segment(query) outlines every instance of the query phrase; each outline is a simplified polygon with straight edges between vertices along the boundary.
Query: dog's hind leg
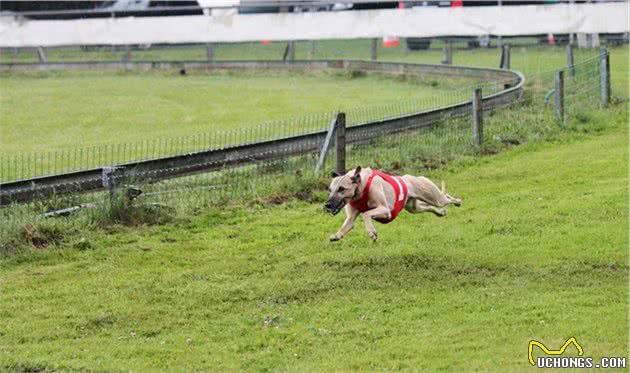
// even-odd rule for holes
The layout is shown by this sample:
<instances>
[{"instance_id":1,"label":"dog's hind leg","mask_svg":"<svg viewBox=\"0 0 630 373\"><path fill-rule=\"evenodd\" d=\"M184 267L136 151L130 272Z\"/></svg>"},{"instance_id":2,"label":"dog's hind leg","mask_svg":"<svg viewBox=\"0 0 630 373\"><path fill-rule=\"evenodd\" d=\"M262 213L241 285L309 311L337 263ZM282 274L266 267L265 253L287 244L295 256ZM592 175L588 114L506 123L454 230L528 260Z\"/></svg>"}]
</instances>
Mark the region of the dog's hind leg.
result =
<instances>
[{"instance_id":1,"label":"dog's hind leg","mask_svg":"<svg viewBox=\"0 0 630 373\"><path fill-rule=\"evenodd\" d=\"M462 204L462 200L459 198L454 197L448 194L446 194L446 197L449 199L450 203L451 203L457 207L460 207Z\"/></svg>"},{"instance_id":2,"label":"dog's hind leg","mask_svg":"<svg viewBox=\"0 0 630 373\"><path fill-rule=\"evenodd\" d=\"M410 175L403 175L403 179L409 187L409 197L418 199L432 206L439 207L443 207L449 204L454 204L457 206L461 205L461 200L460 200L445 193L445 186L443 185L441 191L436 184L427 178L421 176L417 177Z\"/></svg>"},{"instance_id":3,"label":"dog's hind leg","mask_svg":"<svg viewBox=\"0 0 630 373\"><path fill-rule=\"evenodd\" d=\"M409 198L405 205L405 210L411 213L417 213L430 212L434 214L439 217L446 216L447 212L445 208L440 208L430 205L423 201L413 198Z\"/></svg>"},{"instance_id":4,"label":"dog's hind leg","mask_svg":"<svg viewBox=\"0 0 630 373\"><path fill-rule=\"evenodd\" d=\"M449 202L453 204L457 207L460 207L462 203L461 199L459 198L454 197L447 193L446 188L445 182L443 181L442 180L442 185L441 192L449 201Z\"/></svg>"}]
</instances>

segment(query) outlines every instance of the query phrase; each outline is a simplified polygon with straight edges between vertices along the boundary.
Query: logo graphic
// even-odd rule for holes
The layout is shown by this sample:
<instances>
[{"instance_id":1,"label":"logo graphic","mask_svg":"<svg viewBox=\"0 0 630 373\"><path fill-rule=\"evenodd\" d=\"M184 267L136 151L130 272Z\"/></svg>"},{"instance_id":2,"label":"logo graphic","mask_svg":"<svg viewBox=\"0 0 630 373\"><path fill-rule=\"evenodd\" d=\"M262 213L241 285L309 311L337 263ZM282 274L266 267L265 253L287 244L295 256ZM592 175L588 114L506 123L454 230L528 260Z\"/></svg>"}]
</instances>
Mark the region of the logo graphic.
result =
<instances>
[{"instance_id":1,"label":"logo graphic","mask_svg":"<svg viewBox=\"0 0 630 373\"><path fill-rule=\"evenodd\" d=\"M560 349L556 350L552 350L548 349L545 345L540 342L532 339L529 343L528 352L529 362L534 366L536 365L533 358L532 354L534 346L538 346L545 354L550 355L562 355L570 344L574 344L578 351L578 355L581 356L584 354L583 349L574 337L571 337L564 343Z\"/></svg>"}]
</instances>

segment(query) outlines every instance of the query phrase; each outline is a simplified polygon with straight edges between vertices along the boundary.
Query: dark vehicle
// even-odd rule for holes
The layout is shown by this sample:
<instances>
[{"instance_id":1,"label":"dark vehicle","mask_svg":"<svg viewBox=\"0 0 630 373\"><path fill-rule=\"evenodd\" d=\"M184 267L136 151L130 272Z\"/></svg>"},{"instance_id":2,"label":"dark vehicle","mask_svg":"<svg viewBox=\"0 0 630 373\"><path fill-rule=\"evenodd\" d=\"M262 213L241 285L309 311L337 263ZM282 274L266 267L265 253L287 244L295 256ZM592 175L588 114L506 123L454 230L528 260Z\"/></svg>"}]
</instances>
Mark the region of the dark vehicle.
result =
<instances>
[{"instance_id":1,"label":"dark vehicle","mask_svg":"<svg viewBox=\"0 0 630 373\"><path fill-rule=\"evenodd\" d=\"M334 1L326 2L328 1L306 0L301 1L291 0L275 0L271 1L267 0L240 0L239 5L239 14L246 14L270 13L299 12L328 11L334 10L336 4Z\"/></svg>"},{"instance_id":2,"label":"dark vehicle","mask_svg":"<svg viewBox=\"0 0 630 373\"><path fill-rule=\"evenodd\" d=\"M25 18L34 19L72 19L126 17L132 16L137 17L187 15L199 15L203 14L202 10L197 1L162 1L138 0L92 1L2 1L0 3L0 11L18 13Z\"/></svg>"}]
</instances>

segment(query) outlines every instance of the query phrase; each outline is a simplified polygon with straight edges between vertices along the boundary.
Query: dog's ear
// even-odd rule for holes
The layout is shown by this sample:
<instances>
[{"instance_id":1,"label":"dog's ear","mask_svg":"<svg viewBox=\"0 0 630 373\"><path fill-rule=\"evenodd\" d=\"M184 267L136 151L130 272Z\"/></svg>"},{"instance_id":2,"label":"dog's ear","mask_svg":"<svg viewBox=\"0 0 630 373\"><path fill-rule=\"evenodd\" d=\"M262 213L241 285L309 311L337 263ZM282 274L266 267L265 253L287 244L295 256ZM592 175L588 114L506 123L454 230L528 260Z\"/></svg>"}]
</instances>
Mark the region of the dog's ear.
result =
<instances>
[{"instance_id":1,"label":"dog's ear","mask_svg":"<svg viewBox=\"0 0 630 373\"><path fill-rule=\"evenodd\" d=\"M361 169L361 168L359 165L355 170L354 174L351 178L353 183L359 183L361 179L360 175Z\"/></svg>"},{"instance_id":2,"label":"dog's ear","mask_svg":"<svg viewBox=\"0 0 630 373\"><path fill-rule=\"evenodd\" d=\"M333 178L341 176L341 174L334 170L331 173L331 177L333 177Z\"/></svg>"}]
</instances>

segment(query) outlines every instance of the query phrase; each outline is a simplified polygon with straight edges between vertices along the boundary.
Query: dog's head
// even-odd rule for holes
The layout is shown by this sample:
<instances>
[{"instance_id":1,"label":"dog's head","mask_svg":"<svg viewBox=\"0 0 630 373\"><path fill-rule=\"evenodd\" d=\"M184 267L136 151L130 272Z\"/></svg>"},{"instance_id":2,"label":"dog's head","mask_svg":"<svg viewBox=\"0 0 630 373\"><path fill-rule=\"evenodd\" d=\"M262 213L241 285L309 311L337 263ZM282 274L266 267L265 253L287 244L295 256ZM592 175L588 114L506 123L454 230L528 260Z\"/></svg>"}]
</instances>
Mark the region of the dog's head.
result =
<instances>
[{"instance_id":1,"label":"dog's head","mask_svg":"<svg viewBox=\"0 0 630 373\"><path fill-rule=\"evenodd\" d=\"M333 215L335 215L352 199L356 197L361 180L360 173L362 168L359 166L352 172L342 175L339 174L333 171L332 175L333 179L329 187L330 193L324 208L327 211Z\"/></svg>"}]
</instances>

